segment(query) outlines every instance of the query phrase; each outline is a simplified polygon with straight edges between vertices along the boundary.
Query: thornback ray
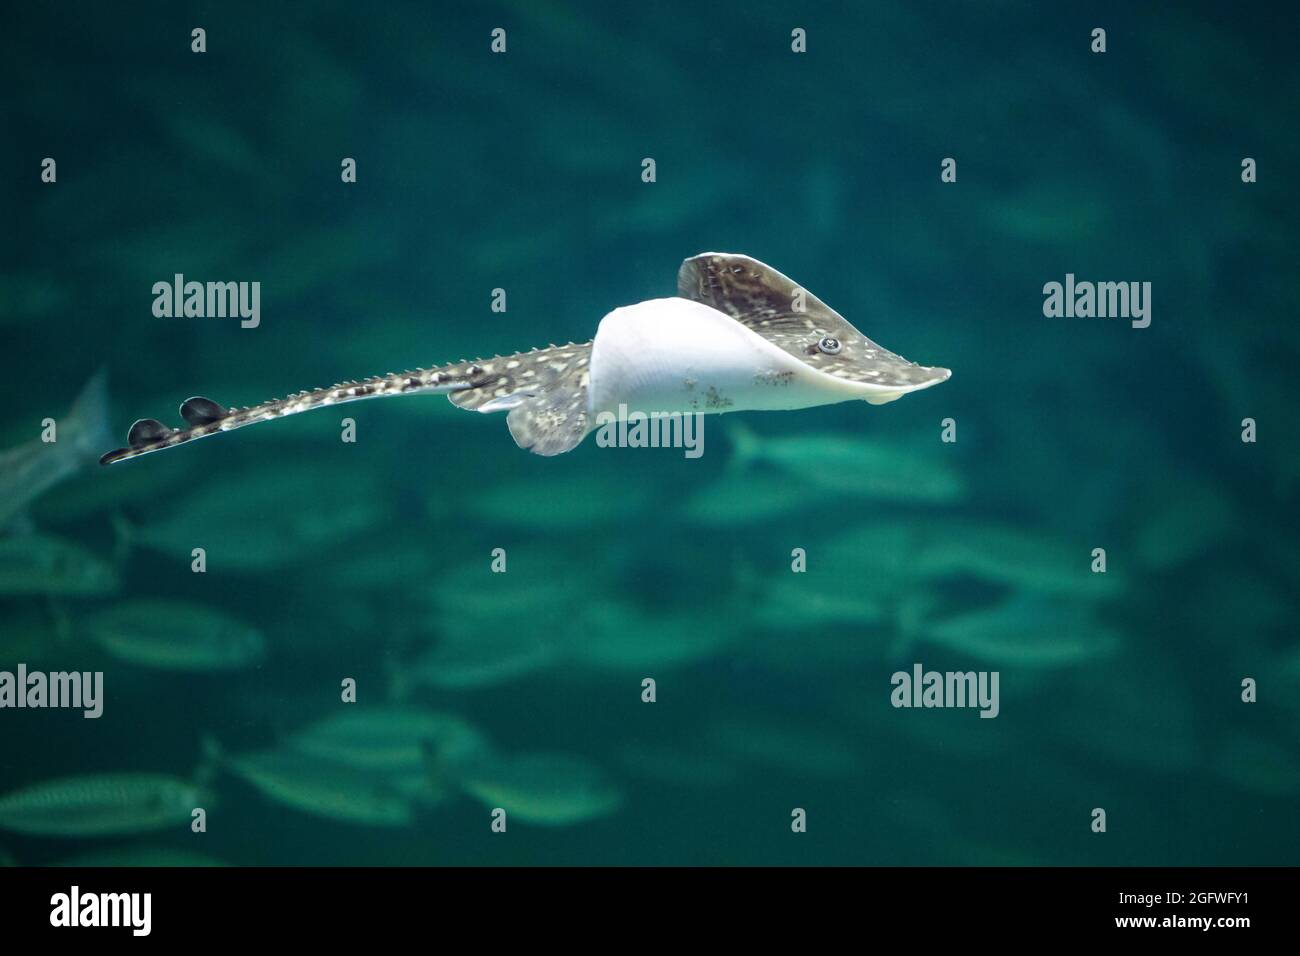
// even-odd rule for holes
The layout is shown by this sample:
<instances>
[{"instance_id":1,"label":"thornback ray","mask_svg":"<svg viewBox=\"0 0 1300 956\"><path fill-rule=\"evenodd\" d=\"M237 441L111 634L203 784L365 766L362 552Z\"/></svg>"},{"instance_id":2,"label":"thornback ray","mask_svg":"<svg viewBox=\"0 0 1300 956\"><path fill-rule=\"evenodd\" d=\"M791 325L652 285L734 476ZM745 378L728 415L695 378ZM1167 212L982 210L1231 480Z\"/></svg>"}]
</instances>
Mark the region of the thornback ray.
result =
<instances>
[{"instance_id":1,"label":"thornback ray","mask_svg":"<svg viewBox=\"0 0 1300 956\"><path fill-rule=\"evenodd\" d=\"M137 419L128 432L127 446L102 455L101 464L113 464L246 426L358 400L414 394L444 394L458 407L483 412L506 411L509 430L517 446L548 457L572 450L608 416L629 410L644 414L686 414L752 410L792 410L856 400L879 405L948 379L948 369L918 365L874 343L835 311L782 274L749 256L708 252L686 260L679 269L678 297L655 299L612 310L602 319L592 340L345 382L233 410L210 398L194 395L180 406L184 427L174 428L154 418Z\"/></svg>"}]
</instances>

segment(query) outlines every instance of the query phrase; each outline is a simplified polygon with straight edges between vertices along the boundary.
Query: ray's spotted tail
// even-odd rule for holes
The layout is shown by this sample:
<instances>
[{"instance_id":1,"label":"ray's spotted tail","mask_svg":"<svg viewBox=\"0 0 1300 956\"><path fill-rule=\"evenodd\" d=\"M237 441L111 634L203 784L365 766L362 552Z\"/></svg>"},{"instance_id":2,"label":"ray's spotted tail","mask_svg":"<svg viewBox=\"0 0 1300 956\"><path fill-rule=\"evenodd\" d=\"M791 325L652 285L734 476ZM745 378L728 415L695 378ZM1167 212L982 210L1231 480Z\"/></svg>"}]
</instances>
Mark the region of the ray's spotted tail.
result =
<instances>
[{"instance_id":1,"label":"ray's spotted tail","mask_svg":"<svg viewBox=\"0 0 1300 956\"><path fill-rule=\"evenodd\" d=\"M362 381L344 382L327 388L305 391L245 408L228 410L213 400L198 396L187 399L179 408L187 427L172 428L155 419L138 419L129 430L126 447L105 453L98 461L104 466L245 426L311 410L365 399L415 393L439 394L474 388L484 383L485 365L475 362L462 362L434 369L422 369L373 377Z\"/></svg>"}]
</instances>

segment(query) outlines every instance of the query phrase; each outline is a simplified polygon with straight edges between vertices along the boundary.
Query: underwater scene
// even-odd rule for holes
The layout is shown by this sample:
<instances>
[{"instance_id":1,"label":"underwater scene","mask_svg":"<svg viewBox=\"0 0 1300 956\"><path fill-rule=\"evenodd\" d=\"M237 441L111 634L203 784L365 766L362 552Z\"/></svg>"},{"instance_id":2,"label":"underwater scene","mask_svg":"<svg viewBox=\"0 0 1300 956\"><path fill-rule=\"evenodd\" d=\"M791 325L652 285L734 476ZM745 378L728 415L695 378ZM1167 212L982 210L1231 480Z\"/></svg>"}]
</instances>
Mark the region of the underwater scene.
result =
<instances>
[{"instance_id":1,"label":"underwater scene","mask_svg":"<svg viewBox=\"0 0 1300 956\"><path fill-rule=\"evenodd\" d=\"M1296 13L1283 5L959 3L586 2L332 3L27 4L8 11L0 43L0 207L5 227L0 279L0 863L16 865L1290 865L1300 862L1300 578L1296 251Z\"/></svg>"}]
</instances>

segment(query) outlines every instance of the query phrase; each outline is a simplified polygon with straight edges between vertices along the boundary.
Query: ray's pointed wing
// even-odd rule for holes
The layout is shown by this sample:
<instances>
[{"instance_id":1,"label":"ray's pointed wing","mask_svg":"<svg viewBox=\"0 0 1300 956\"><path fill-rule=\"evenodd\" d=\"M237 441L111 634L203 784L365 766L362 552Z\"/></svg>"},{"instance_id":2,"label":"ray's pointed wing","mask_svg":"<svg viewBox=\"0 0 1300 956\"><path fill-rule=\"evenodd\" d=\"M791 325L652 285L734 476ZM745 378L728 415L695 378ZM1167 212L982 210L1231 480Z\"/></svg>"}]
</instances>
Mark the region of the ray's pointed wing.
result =
<instances>
[{"instance_id":1,"label":"ray's pointed wing","mask_svg":"<svg viewBox=\"0 0 1300 956\"><path fill-rule=\"evenodd\" d=\"M951 374L948 369L921 366L891 352L866 337L836 311L778 271L748 256L724 253L704 253L685 260L678 273L678 292L681 297L697 301L731 316L773 344L817 370L843 379L911 391L946 380ZM818 347L823 338L834 339L840 350L830 354Z\"/></svg>"}]
</instances>

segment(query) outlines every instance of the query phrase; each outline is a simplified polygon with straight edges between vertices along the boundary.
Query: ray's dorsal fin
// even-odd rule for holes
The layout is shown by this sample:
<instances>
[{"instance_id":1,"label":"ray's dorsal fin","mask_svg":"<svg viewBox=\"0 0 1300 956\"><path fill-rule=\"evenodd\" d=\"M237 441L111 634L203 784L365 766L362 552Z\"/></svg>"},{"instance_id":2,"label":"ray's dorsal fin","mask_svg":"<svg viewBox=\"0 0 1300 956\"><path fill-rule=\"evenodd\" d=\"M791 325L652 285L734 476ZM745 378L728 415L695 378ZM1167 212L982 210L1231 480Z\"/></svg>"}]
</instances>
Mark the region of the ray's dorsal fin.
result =
<instances>
[{"instance_id":1,"label":"ray's dorsal fin","mask_svg":"<svg viewBox=\"0 0 1300 956\"><path fill-rule=\"evenodd\" d=\"M182 403L179 410L182 417L189 425L194 426L204 425L219 421L229 415L229 411L218 403L204 397L196 396L188 399Z\"/></svg>"},{"instance_id":2,"label":"ray's dorsal fin","mask_svg":"<svg viewBox=\"0 0 1300 956\"><path fill-rule=\"evenodd\" d=\"M132 449L140 448L161 440L173 431L158 420L152 419L139 419L129 428L127 442Z\"/></svg>"},{"instance_id":3,"label":"ray's dorsal fin","mask_svg":"<svg viewBox=\"0 0 1300 956\"><path fill-rule=\"evenodd\" d=\"M843 379L903 390L921 388L946 380L951 373L946 369L921 366L879 346L816 296L770 266L748 256L726 253L703 253L683 261L678 274L678 295L702 303L736 319L749 329L811 367ZM818 344L828 339L826 350Z\"/></svg>"}]
</instances>

